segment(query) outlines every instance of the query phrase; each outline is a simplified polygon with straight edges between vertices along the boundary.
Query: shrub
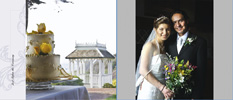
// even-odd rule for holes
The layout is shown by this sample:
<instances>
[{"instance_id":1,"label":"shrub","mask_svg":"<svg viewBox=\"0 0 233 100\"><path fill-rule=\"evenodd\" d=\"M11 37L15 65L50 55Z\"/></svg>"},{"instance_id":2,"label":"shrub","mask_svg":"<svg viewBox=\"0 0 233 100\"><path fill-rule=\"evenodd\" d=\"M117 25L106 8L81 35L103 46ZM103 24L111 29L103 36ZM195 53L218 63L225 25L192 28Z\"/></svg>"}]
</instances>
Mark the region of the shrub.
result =
<instances>
[{"instance_id":1,"label":"shrub","mask_svg":"<svg viewBox=\"0 0 233 100\"><path fill-rule=\"evenodd\" d=\"M78 76L74 75L73 78L77 78L80 79Z\"/></svg>"},{"instance_id":2,"label":"shrub","mask_svg":"<svg viewBox=\"0 0 233 100\"><path fill-rule=\"evenodd\" d=\"M112 84L115 88L116 86L116 79L113 79L112 82Z\"/></svg>"},{"instance_id":3,"label":"shrub","mask_svg":"<svg viewBox=\"0 0 233 100\"><path fill-rule=\"evenodd\" d=\"M105 83L103 87L104 88L115 88L112 84L108 83Z\"/></svg>"},{"instance_id":4,"label":"shrub","mask_svg":"<svg viewBox=\"0 0 233 100\"><path fill-rule=\"evenodd\" d=\"M52 85L78 85L83 86L84 84L83 85L83 80L81 79L77 76L73 76L73 78L78 78L78 80L72 81L67 81L59 83L52 83Z\"/></svg>"}]
</instances>

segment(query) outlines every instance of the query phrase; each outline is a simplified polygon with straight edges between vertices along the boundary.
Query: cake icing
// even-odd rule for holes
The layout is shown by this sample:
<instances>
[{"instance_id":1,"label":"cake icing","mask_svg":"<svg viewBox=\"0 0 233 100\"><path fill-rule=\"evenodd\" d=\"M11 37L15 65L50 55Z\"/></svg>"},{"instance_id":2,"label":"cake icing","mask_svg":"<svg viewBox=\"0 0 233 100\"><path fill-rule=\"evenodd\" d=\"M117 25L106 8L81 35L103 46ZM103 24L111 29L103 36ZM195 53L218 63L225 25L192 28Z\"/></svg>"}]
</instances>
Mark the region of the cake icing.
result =
<instances>
[{"instance_id":1,"label":"cake icing","mask_svg":"<svg viewBox=\"0 0 233 100\"><path fill-rule=\"evenodd\" d=\"M60 55L56 54L54 54L54 50L55 46L54 41L54 35L52 31L45 32L46 30L45 24L43 23L42 23L38 25L38 31L32 31L31 33L27 33L27 38L26 57L26 80L29 81L36 82L40 82L52 80L57 80L61 77L66 77L73 78L65 72L66 73L61 73L65 71L64 70L61 66L60 63Z\"/></svg>"},{"instance_id":2,"label":"cake icing","mask_svg":"<svg viewBox=\"0 0 233 100\"><path fill-rule=\"evenodd\" d=\"M52 49L51 52L47 53L49 54L53 54L54 52L55 45L54 42L55 42L54 39L54 35L52 34L31 34L27 35L27 46L26 53L29 54L35 54L34 49L34 47L41 47L39 46L43 44L41 43L46 43L51 45Z\"/></svg>"}]
</instances>

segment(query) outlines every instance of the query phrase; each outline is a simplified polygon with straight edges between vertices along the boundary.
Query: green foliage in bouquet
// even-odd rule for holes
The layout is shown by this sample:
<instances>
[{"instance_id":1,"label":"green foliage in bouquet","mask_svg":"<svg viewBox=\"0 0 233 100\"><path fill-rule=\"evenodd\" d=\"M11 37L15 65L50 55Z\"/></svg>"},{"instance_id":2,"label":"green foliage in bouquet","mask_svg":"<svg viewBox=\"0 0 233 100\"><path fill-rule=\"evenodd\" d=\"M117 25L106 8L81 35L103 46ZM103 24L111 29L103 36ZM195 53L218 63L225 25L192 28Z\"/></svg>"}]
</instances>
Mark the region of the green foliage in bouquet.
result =
<instances>
[{"instance_id":1,"label":"green foliage in bouquet","mask_svg":"<svg viewBox=\"0 0 233 100\"><path fill-rule=\"evenodd\" d=\"M192 80L190 80L192 76L192 72L198 67L196 66L192 66L191 63L190 65L188 60L185 64L183 59L179 63L179 61L177 57L174 57L173 60L169 54L168 57L169 55L169 59L167 59L168 62L169 63L164 66L164 71L166 83L166 86L171 90L177 94L179 89L183 89L185 90L185 94L188 94L192 92L192 88L191 88L193 83Z\"/></svg>"}]
</instances>

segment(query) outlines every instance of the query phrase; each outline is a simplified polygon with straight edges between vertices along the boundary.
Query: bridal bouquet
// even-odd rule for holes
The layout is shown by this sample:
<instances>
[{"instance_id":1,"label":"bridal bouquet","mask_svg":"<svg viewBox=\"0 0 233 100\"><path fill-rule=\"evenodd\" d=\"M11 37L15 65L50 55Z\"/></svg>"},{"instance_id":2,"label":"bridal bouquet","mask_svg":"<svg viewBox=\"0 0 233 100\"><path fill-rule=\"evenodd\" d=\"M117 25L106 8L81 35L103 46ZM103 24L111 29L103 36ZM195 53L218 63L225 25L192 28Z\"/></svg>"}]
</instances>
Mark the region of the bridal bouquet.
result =
<instances>
[{"instance_id":1,"label":"bridal bouquet","mask_svg":"<svg viewBox=\"0 0 233 100\"><path fill-rule=\"evenodd\" d=\"M191 63L190 65L188 60L185 64L184 60L179 61L177 57L175 57L172 59L170 55L168 55L169 57L168 62L164 67L164 71L165 69L164 74L165 74L166 86L171 90L176 93L178 93L179 88L180 89L184 89L185 90L185 94L191 93L192 91L191 85L192 81L190 79L192 75L191 76L191 72L192 72L198 67L196 66L192 66Z\"/></svg>"}]
</instances>

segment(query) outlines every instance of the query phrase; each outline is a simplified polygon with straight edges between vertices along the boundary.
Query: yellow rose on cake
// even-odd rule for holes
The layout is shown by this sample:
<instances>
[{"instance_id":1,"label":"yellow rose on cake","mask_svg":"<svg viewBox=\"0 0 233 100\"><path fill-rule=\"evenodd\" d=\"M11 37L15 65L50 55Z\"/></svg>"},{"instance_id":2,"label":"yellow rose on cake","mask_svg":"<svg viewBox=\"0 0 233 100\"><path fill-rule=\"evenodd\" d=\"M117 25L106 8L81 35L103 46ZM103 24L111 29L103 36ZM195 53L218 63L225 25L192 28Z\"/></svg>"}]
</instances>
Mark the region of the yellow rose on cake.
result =
<instances>
[{"instance_id":1,"label":"yellow rose on cake","mask_svg":"<svg viewBox=\"0 0 233 100\"><path fill-rule=\"evenodd\" d=\"M50 52L51 52L52 48L51 44L43 43L42 43L40 47L42 53L46 54Z\"/></svg>"},{"instance_id":2,"label":"yellow rose on cake","mask_svg":"<svg viewBox=\"0 0 233 100\"><path fill-rule=\"evenodd\" d=\"M53 34L53 33L50 29L49 31L44 33L45 34Z\"/></svg>"},{"instance_id":3,"label":"yellow rose on cake","mask_svg":"<svg viewBox=\"0 0 233 100\"><path fill-rule=\"evenodd\" d=\"M38 34L38 32L33 30L31 31L33 32L29 33L27 31L27 35L34 34Z\"/></svg>"},{"instance_id":4,"label":"yellow rose on cake","mask_svg":"<svg viewBox=\"0 0 233 100\"><path fill-rule=\"evenodd\" d=\"M38 25L37 23L38 28L38 32L42 34L46 31L46 28L45 23L41 23Z\"/></svg>"},{"instance_id":5,"label":"yellow rose on cake","mask_svg":"<svg viewBox=\"0 0 233 100\"><path fill-rule=\"evenodd\" d=\"M34 51L36 55L39 55L40 51L39 47L34 47Z\"/></svg>"}]
</instances>

